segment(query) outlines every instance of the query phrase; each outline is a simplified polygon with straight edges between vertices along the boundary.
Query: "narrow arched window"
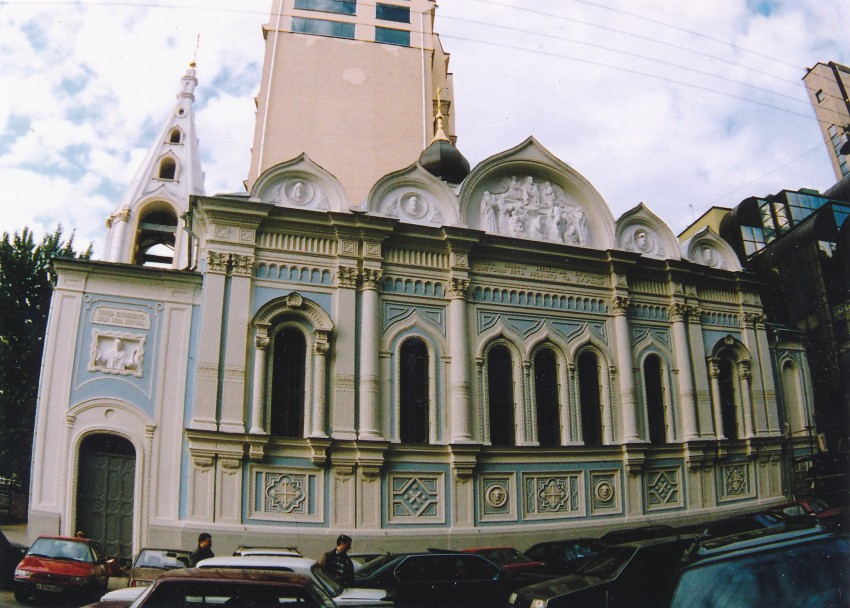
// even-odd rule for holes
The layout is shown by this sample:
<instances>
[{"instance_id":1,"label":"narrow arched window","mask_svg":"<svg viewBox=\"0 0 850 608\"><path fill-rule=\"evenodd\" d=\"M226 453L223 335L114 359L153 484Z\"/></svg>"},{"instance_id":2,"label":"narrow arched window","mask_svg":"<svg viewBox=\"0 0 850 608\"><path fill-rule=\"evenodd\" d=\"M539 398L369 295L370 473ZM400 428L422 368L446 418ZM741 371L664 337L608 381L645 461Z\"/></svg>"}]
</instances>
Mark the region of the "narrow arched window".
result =
<instances>
[{"instance_id":1,"label":"narrow arched window","mask_svg":"<svg viewBox=\"0 0 850 608\"><path fill-rule=\"evenodd\" d=\"M174 260L174 252L176 240L177 220L176 215L169 211L155 211L142 215L138 227L138 233L135 251L135 263L139 265L158 267L171 267Z\"/></svg>"},{"instance_id":2,"label":"narrow arched window","mask_svg":"<svg viewBox=\"0 0 850 608\"><path fill-rule=\"evenodd\" d=\"M650 443L655 444L666 444L666 428L664 398L664 390L662 378L662 366L660 357L656 355L650 355L645 358L643 366L644 387L647 418Z\"/></svg>"},{"instance_id":3,"label":"narrow arched window","mask_svg":"<svg viewBox=\"0 0 850 608\"><path fill-rule=\"evenodd\" d=\"M720 358L718 362L719 373L718 378L720 397L720 404L721 416L723 427L723 434L728 439L739 439L738 428L736 401L737 403L736 379L732 362L728 359L724 358Z\"/></svg>"},{"instance_id":4,"label":"narrow arched window","mask_svg":"<svg viewBox=\"0 0 850 608\"><path fill-rule=\"evenodd\" d=\"M498 344L492 348L488 354L487 363L489 407L490 437L491 444L495 446L513 446L515 442L514 399L514 392L511 355L507 347Z\"/></svg>"},{"instance_id":5,"label":"narrow arched window","mask_svg":"<svg viewBox=\"0 0 850 608\"><path fill-rule=\"evenodd\" d=\"M405 341L401 346L399 371L400 381L400 402L399 409L400 439L402 443L421 444L428 444L429 432L429 359L426 345L421 339L413 338Z\"/></svg>"},{"instance_id":6,"label":"narrow arched window","mask_svg":"<svg viewBox=\"0 0 850 608\"><path fill-rule=\"evenodd\" d=\"M583 440L586 446L599 446L603 444L602 435L601 393L599 367L596 355L591 352L585 352L578 358L578 378Z\"/></svg>"},{"instance_id":7,"label":"narrow arched window","mask_svg":"<svg viewBox=\"0 0 850 608\"><path fill-rule=\"evenodd\" d=\"M291 438L303 437L305 400L306 341L304 335L296 328L286 327L274 337L273 355L271 375L272 380L270 429L272 435Z\"/></svg>"},{"instance_id":8,"label":"narrow arched window","mask_svg":"<svg viewBox=\"0 0 850 608\"><path fill-rule=\"evenodd\" d=\"M176 144L181 143L181 138L182 134L179 128L175 128L170 132L169 139L169 143Z\"/></svg>"},{"instance_id":9,"label":"narrow arched window","mask_svg":"<svg viewBox=\"0 0 850 608\"><path fill-rule=\"evenodd\" d=\"M534 362L535 393L537 414L537 433L539 445L544 446L557 446L560 442L560 429L557 372L556 360L552 351L548 349L542 349L535 355Z\"/></svg>"},{"instance_id":10,"label":"narrow arched window","mask_svg":"<svg viewBox=\"0 0 850 608\"><path fill-rule=\"evenodd\" d=\"M160 162L159 174L158 178L166 180L171 180L175 179L176 173L176 162L173 158L167 157Z\"/></svg>"}]
</instances>

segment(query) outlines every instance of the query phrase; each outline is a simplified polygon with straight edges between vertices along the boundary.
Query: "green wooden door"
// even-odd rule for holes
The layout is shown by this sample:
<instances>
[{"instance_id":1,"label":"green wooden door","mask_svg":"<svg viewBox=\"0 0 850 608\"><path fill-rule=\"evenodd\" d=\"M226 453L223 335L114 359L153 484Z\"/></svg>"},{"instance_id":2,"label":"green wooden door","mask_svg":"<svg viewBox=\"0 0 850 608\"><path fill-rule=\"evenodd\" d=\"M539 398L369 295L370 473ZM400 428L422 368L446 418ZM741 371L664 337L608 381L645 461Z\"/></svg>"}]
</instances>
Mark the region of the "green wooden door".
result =
<instances>
[{"instance_id":1,"label":"green wooden door","mask_svg":"<svg viewBox=\"0 0 850 608\"><path fill-rule=\"evenodd\" d=\"M135 450L130 442L115 435L100 434L87 437L83 442L80 449L77 501L76 505L77 521L76 530L82 532L86 537L99 541L107 557L130 558L132 553L135 464Z\"/></svg>"}]
</instances>

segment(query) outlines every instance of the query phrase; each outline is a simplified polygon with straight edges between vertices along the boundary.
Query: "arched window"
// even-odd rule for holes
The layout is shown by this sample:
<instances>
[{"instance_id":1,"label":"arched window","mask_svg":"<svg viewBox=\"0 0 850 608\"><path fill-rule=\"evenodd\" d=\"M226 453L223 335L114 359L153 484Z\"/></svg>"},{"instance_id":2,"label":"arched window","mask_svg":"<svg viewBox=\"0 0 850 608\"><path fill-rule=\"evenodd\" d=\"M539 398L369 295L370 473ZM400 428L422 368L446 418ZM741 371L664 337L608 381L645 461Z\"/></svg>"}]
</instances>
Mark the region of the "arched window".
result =
<instances>
[{"instance_id":1,"label":"arched window","mask_svg":"<svg viewBox=\"0 0 850 608\"><path fill-rule=\"evenodd\" d=\"M173 263L176 237L177 217L169 211L156 211L145 214L139 222L135 259L135 264L140 265L158 267L171 267Z\"/></svg>"},{"instance_id":2,"label":"arched window","mask_svg":"<svg viewBox=\"0 0 850 608\"><path fill-rule=\"evenodd\" d=\"M180 144L182 136L181 129L175 128L170 132L169 139L169 143L174 144Z\"/></svg>"},{"instance_id":3,"label":"arched window","mask_svg":"<svg viewBox=\"0 0 850 608\"><path fill-rule=\"evenodd\" d=\"M649 434L649 439L652 444L666 444L666 427L661 357L653 354L646 357L643 366L643 371L646 409Z\"/></svg>"},{"instance_id":4,"label":"arched window","mask_svg":"<svg viewBox=\"0 0 850 608\"><path fill-rule=\"evenodd\" d=\"M428 443L429 433L429 359L426 345L421 339L413 338L405 341L401 346L399 371L400 379L400 404L399 409L400 437L401 443L422 444Z\"/></svg>"},{"instance_id":5,"label":"arched window","mask_svg":"<svg viewBox=\"0 0 850 608\"><path fill-rule=\"evenodd\" d=\"M304 336L299 330L292 327L286 327L275 335L273 347L271 376L272 380L270 416L270 434L280 437L297 438L303 437L304 431L306 352L306 341Z\"/></svg>"},{"instance_id":6,"label":"arched window","mask_svg":"<svg viewBox=\"0 0 850 608\"><path fill-rule=\"evenodd\" d=\"M534 373L537 416L537 433L539 445L544 446L556 446L560 444L560 427L558 393L557 368L554 353L549 349L542 349L534 356Z\"/></svg>"},{"instance_id":7,"label":"arched window","mask_svg":"<svg viewBox=\"0 0 850 608\"><path fill-rule=\"evenodd\" d=\"M598 359L594 353L587 351L578 356L578 378L583 440L585 446L600 446L603 442L602 435L601 392Z\"/></svg>"},{"instance_id":8,"label":"arched window","mask_svg":"<svg viewBox=\"0 0 850 608\"><path fill-rule=\"evenodd\" d=\"M515 442L514 399L514 392L511 355L507 347L498 344L492 348L488 354L487 363L489 407L490 439L492 446L513 446Z\"/></svg>"},{"instance_id":9,"label":"arched window","mask_svg":"<svg viewBox=\"0 0 850 608\"><path fill-rule=\"evenodd\" d=\"M739 439L739 433L737 411L737 392L736 388L737 378L734 367L734 363L725 357L718 360L718 369L719 371L718 380L720 392L720 406L723 429L724 436L728 439Z\"/></svg>"},{"instance_id":10,"label":"arched window","mask_svg":"<svg viewBox=\"0 0 850 608\"><path fill-rule=\"evenodd\" d=\"M168 157L166 157L161 160L158 178L165 180L171 180L175 179L177 166L175 159Z\"/></svg>"}]
</instances>

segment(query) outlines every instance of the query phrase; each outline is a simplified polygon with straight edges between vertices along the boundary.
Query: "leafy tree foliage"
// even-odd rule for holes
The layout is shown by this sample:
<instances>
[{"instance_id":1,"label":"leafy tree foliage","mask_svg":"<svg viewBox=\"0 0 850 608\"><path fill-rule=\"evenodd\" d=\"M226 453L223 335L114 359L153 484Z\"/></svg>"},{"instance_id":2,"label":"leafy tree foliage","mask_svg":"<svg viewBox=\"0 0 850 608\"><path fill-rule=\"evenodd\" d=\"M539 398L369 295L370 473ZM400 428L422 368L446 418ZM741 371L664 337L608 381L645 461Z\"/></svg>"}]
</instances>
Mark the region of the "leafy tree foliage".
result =
<instances>
[{"instance_id":1,"label":"leafy tree foliage","mask_svg":"<svg viewBox=\"0 0 850 608\"><path fill-rule=\"evenodd\" d=\"M20 234L3 233L0 243L0 476L16 479L27 487L29 479L34 422L43 347L48 315L55 277L51 268L51 257L91 258L91 247L79 254L73 249L74 234L63 240L61 225L54 232L43 237L37 245L32 233L26 226Z\"/></svg>"}]
</instances>

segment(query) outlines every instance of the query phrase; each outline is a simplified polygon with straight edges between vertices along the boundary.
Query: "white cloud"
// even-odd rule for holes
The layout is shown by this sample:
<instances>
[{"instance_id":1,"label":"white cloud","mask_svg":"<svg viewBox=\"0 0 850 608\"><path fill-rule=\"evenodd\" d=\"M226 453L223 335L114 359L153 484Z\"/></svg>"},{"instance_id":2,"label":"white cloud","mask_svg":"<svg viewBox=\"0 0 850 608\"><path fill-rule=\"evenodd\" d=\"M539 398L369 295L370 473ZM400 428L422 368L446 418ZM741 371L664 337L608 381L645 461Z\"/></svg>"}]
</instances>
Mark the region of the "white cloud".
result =
<instances>
[{"instance_id":1,"label":"white cloud","mask_svg":"<svg viewBox=\"0 0 850 608\"><path fill-rule=\"evenodd\" d=\"M817 60L850 63L846 41L850 18L841 3L816 0L778 0L767 16L755 12L746 0L719 0L709 3L667 3L651 0L454 0L439 5L437 23L455 75L456 122L461 150L473 164L520 143L530 134L583 174L609 202L615 217L642 201L677 231L711 204L733 205L748 196L804 187L827 188L835 181L800 78ZM240 191L247 173L263 45L260 26L269 20L270 0L186 0L116 6L94 2L45 4L35 1L3 5L0 17L0 178L4 184L0 230L20 230L25 224L48 232L60 220L68 231L77 227L78 243L92 241L101 255L104 220L113 208L173 105L180 78L200 36L198 52L197 124L208 193Z\"/></svg>"}]
</instances>

